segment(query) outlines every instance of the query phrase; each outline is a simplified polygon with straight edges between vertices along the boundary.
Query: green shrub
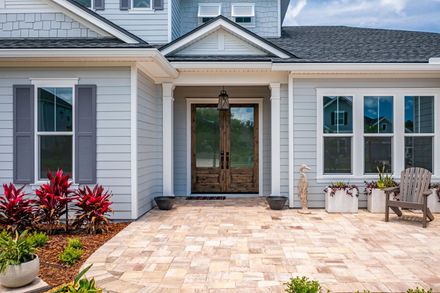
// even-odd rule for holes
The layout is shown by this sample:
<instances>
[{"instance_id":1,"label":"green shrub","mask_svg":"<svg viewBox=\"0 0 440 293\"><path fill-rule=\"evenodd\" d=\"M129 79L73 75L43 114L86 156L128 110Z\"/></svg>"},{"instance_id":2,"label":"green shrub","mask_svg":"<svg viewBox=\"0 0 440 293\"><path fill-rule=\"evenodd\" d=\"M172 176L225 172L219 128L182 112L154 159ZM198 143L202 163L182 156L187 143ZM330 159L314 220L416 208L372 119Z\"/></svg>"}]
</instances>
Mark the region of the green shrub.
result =
<instances>
[{"instance_id":1,"label":"green shrub","mask_svg":"<svg viewBox=\"0 0 440 293\"><path fill-rule=\"evenodd\" d=\"M318 293L322 292L322 289L318 281L309 280L307 277L294 277L296 278L291 278L286 284L287 288L286 286L285 292L290 293Z\"/></svg>"},{"instance_id":2,"label":"green shrub","mask_svg":"<svg viewBox=\"0 0 440 293\"><path fill-rule=\"evenodd\" d=\"M86 272L90 269L92 265L89 265L88 267L84 269L76 276L74 281L73 284L71 284L63 286L54 292L55 293L100 293L103 291L102 290L96 287L94 279L89 280L85 277L84 276Z\"/></svg>"},{"instance_id":3,"label":"green shrub","mask_svg":"<svg viewBox=\"0 0 440 293\"><path fill-rule=\"evenodd\" d=\"M433 292L432 289L426 290L425 289L416 287L415 289L409 289L408 288L407 293L431 293Z\"/></svg>"},{"instance_id":4,"label":"green shrub","mask_svg":"<svg viewBox=\"0 0 440 293\"><path fill-rule=\"evenodd\" d=\"M28 240L28 233L29 232L25 231L20 234L17 231L14 238L12 235L5 231L0 232L0 273L6 271L9 265L18 265L33 260L35 257L35 248Z\"/></svg>"},{"instance_id":5,"label":"green shrub","mask_svg":"<svg viewBox=\"0 0 440 293\"><path fill-rule=\"evenodd\" d=\"M67 241L68 241L68 245L66 246L77 249L82 249L83 247L83 246L79 238L68 238Z\"/></svg>"},{"instance_id":6,"label":"green shrub","mask_svg":"<svg viewBox=\"0 0 440 293\"><path fill-rule=\"evenodd\" d=\"M68 266L72 266L73 265L79 261L83 253L83 251L82 249L74 248L68 245L60 255L59 258L62 263L68 265Z\"/></svg>"},{"instance_id":7,"label":"green shrub","mask_svg":"<svg viewBox=\"0 0 440 293\"><path fill-rule=\"evenodd\" d=\"M35 247L41 247L45 246L49 239L49 238L46 233L42 232L34 232L34 233L29 235L28 238L29 243Z\"/></svg>"}]
</instances>

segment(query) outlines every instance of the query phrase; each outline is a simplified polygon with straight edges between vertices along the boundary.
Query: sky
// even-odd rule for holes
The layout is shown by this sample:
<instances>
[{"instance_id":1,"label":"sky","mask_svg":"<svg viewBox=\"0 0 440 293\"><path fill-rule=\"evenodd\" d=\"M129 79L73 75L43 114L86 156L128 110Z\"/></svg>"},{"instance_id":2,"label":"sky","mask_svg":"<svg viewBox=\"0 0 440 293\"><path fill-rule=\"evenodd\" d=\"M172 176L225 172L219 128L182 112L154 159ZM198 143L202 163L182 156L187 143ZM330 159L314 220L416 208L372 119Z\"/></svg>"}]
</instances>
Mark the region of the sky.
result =
<instances>
[{"instance_id":1,"label":"sky","mask_svg":"<svg viewBox=\"0 0 440 293\"><path fill-rule=\"evenodd\" d=\"M359 27L380 28L406 30L435 32L440 33L440 0L291 0L289 8L287 12L284 24L285 26L306 25L342 25Z\"/></svg>"}]
</instances>

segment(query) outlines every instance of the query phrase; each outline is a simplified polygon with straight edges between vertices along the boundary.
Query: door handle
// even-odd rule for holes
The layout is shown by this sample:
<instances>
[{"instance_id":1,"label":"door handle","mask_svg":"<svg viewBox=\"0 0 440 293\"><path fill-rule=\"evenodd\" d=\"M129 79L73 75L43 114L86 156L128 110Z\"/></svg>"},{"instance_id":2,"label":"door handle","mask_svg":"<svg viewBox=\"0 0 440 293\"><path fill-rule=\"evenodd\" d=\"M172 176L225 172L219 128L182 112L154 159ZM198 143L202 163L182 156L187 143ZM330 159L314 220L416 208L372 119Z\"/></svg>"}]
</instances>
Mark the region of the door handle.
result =
<instances>
[{"instance_id":1,"label":"door handle","mask_svg":"<svg viewBox=\"0 0 440 293\"><path fill-rule=\"evenodd\" d=\"M226 169L229 169L229 152L226 152Z\"/></svg>"},{"instance_id":2,"label":"door handle","mask_svg":"<svg viewBox=\"0 0 440 293\"><path fill-rule=\"evenodd\" d=\"M221 151L220 155L221 169L224 169L224 151Z\"/></svg>"}]
</instances>

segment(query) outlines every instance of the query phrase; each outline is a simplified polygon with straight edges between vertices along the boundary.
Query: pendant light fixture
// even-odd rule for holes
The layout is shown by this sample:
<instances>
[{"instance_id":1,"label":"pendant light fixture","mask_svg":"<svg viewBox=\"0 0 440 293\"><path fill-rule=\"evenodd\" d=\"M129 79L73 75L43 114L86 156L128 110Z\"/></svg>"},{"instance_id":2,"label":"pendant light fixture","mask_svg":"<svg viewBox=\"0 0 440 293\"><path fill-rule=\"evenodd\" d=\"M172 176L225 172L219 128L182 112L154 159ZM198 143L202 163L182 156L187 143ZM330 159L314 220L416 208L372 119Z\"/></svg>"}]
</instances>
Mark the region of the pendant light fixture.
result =
<instances>
[{"instance_id":1,"label":"pendant light fixture","mask_svg":"<svg viewBox=\"0 0 440 293\"><path fill-rule=\"evenodd\" d=\"M221 91L218 97L218 105L217 109L220 111L230 110L229 109L229 97L224 87L225 86L223 86Z\"/></svg>"}]
</instances>

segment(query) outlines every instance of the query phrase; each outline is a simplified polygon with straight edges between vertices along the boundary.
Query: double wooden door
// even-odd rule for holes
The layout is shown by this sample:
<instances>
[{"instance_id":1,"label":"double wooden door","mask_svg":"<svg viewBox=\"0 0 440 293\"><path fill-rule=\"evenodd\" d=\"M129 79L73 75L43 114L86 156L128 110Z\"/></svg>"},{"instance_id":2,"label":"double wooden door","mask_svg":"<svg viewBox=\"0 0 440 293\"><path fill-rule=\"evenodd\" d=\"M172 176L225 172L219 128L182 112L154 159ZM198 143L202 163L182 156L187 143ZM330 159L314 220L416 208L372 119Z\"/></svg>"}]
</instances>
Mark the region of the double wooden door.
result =
<instances>
[{"instance_id":1,"label":"double wooden door","mask_svg":"<svg viewBox=\"0 0 440 293\"><path fill-rule=\"evenodd\" d=\"M258 104L233 104L228 111L218 111L215 105L208 104L204 105L192 105L191 149L192 155L192 176L192 193L258 193L259 181L258 126Z\"/></svg>"}]
</instances>

